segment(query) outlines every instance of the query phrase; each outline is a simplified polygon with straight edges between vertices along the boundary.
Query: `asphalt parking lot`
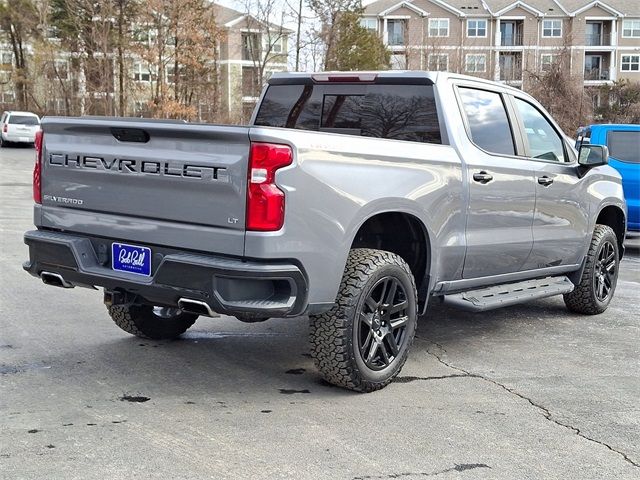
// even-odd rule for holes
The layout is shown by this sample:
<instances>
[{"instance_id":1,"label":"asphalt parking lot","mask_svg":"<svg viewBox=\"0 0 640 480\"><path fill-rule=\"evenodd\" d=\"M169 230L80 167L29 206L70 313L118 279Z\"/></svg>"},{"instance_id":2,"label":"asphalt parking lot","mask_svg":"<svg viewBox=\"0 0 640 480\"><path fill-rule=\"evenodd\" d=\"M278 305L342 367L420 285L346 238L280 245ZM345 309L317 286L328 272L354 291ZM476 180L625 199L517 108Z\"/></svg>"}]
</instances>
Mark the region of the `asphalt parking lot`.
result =
<instances>
[{"instance_id":1,"label":"asphalt parking lot","mask_svg":"<svg viewBox=\"0 0 640 480\"><path fill-rule=\"evenodd\" d=\"M630 241L614 301L604 315L588 317L568 314L560 297L482 314L470 314L435 305L420 323L411 356L397 381L380 392L364 395L333 388L320 380L308 355L306 317L247 325L230 318L200 319L182 340L153 342L129 336L113 325L102 303L101 292L82 289L64 290L46 286L21 270L27 253L21 234L32 227L31 209L33 150L28 148L0 149L0 479L120 479L124 478L201 479L395 479L640 479L640 240Z\"/></svg>"}]
</instances>

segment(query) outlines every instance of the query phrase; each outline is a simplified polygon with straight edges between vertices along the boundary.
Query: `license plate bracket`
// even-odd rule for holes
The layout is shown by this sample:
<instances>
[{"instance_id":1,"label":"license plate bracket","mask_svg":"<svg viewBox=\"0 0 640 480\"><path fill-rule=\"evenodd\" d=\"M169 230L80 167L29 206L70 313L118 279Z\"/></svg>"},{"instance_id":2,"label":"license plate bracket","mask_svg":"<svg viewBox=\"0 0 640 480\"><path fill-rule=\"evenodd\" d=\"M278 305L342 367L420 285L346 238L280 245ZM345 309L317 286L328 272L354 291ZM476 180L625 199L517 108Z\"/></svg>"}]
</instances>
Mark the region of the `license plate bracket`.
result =
<instances>
[{"instance_id":1,"label":"license plate bracket","mask_svg":"<svg viewBox=\"0 0 640 480\"><path fill-rule=\"evenodd\" d=\"M151 276L151 249L147 247L139 246L116 242L112 243L112 269L115 271L131 273L147 277Z\"/></svg>"}]
</instances>

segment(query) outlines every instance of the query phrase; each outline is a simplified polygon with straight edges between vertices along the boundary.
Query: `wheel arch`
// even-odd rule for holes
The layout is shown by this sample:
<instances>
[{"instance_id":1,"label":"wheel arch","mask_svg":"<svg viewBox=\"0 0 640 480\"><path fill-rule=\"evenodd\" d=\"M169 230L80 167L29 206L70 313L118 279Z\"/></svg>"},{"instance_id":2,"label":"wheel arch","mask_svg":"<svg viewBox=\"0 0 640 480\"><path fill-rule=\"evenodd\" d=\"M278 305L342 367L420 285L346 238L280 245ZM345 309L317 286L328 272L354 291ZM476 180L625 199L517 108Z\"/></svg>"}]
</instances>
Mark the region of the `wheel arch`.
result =
<instances>
[{"instance_id":1,"label":"wheel arch","mask_svg":"<svg viewBox=\"0 0 640 480\"><path fill-rule=\"evenodd\" d=\"M606 205L600 208L598 215L596 219L596 224L608 225L613 230L617 237L620 259L623 257L624 251L624 240L626 232L626 219L624 211L618 205Z\"/></svg>"},{"instance_id":2,"label":"wheel arch","mask_svg":"<svg viewBox=\"0 0 640 480\"><path fill-rule=\"evenodd\" d=\"M432 258L432 247L429 232L424 222L414 213L398 210L373 213L365 218L357 228L351 242L350 248L370 248L389 251L398 255L409 265L415 279L418 293L419 309L422 313L425 308L430 286Z\"/></svg>"}]
</instances>

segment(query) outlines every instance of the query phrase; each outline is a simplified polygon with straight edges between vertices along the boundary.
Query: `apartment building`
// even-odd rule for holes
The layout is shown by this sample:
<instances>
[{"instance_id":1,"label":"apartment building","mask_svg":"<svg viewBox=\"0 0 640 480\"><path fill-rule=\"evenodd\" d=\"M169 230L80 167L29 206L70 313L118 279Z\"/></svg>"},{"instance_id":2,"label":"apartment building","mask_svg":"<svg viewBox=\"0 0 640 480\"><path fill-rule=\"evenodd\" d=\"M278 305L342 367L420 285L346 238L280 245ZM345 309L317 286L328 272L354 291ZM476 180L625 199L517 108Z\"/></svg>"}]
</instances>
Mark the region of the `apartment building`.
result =
<instances>
[{"instance_id":1,"label":"apartment building","mask_svg":"<svg viewBox=\"0 0 640 480\"><path fill-rule=\"evenodd\" d=\"M131 42L126 53L126 67L122 84L126 99L124 112L118 108L120 85L115 46L111 45L106 50L81 61L82 55L76 51L65 51L58 32L51 28L44 28L45 41L27 45L32 108L41 114L56 115L107 115L150 116L150 101L158 91L158 82L162 82L168 96L172 98L176 77L172 62L166 62L160 73L158 65L148 61L159 48L156 30L142 23L134 23ZM217 60L206 69L207 83L212 87L199 91L195 103L197 120L239 123L248 121L261 89L262 84L273 72L287 70L288 37L293 32L279 25L267 24L252 16L218 4L213 4L217 27L217 52L210 57ZM16 71L14 55L5 35L0 32L0 109L17 109L15 86ZM167 43L162 45L170 58L171 39L167 38Z\"/></svg>"},{"instance_id":2,"label":"apartment building","mask_svg":"<svg viewBox=\"0 0 640 480\"><path fill-rule=\"evenodd\" d=\"M379 0L366 5L361 21L361 25L378 33L391 52L392 68L452 71L504 82L521 87L527 72L544 71L561 57L573 74L582 75L585 86L598 86L622 79L640 82L640 0L403 0Z\"/></svg>"},{"instance_id":3,"label":"apartment building","mask_svg":"<svg viewBox=\"0 0 640 480\"><path fill-rule=\"evenodd\" d=\"M262 25L257 19L222 5L216 5L216 19L222 30L219 51L219 66L220 106L232 121L248 122L258 99L263 83L272 73L287 70L288 52L288 38L294 32L279 25Z\"/></svg>"}]
</instances>

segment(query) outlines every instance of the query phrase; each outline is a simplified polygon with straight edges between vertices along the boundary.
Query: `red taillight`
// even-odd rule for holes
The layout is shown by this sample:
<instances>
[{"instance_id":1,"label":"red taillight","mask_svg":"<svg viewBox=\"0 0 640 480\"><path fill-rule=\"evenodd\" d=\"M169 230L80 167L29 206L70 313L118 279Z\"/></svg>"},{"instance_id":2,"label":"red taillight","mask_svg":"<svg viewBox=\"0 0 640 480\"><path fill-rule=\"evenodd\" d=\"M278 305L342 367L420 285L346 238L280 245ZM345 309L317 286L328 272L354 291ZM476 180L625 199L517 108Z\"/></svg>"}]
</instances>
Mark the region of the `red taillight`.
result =
<instances>
[{"instance_id":1,"label":"red taillight","mask_svg":"<svg viewBox=\"0 0 640 480\"><path fill-rule=\"evenodd\" d=\"M43 130L37 130L35 137L35 143L34 141L36 155L35 164L33 174L33 198L36 203L41 204L42 202L41 182L42 164Z\"/></svg>"},{"instance_id":2,"label":"red taillight","mask_svg":"<svg viewBox=\"0 0 640 480\"><path fill-rule=\"evenodd\" d=\"M7 133L8 129L8 124L6 123L4 124L3 125L3 133Z\"/></svg>"},{"instance_id":3,"label":"red taillight","mask_svg":"<svg viewBox=\"0 0 640 480\"><path fill-rule=\"evenodd\" d=\"M251 143L248 177L247 208L246 229L256 231L275 231L280 229L284 224L285 201L285 193L275 185L275 174L278 169L291 164L293 160L292 149L286 145L266 143Z\"/></svg>"}]
</instances>

